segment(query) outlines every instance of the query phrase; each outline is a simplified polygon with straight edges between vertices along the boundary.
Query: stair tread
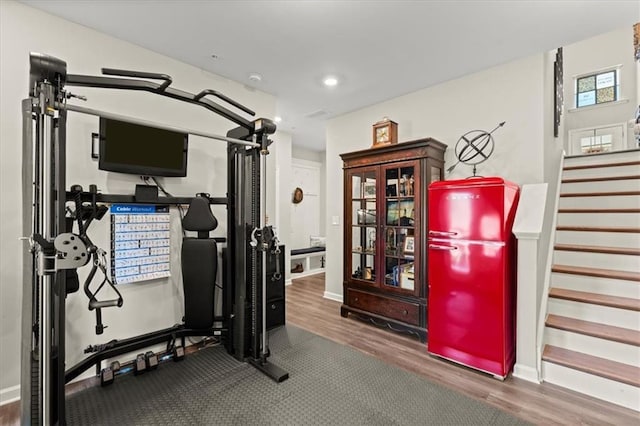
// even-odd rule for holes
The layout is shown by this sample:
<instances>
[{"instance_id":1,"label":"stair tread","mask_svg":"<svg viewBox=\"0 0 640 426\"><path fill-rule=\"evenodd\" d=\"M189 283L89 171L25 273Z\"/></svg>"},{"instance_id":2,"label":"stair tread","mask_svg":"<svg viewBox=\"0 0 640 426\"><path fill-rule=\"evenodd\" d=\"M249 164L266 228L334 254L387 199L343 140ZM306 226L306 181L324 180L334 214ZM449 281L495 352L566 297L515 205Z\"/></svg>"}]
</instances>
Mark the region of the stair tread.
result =
<instances>
[{"instance_id":1,"label":"stair tread","mask_svg":"<svg viewBox=\"0 0 640 426\"><path fill-rule=\"evenodd\" d=\"M574 226L566 226L557 226L555 230L562 231L572 231L595 232L605 232L628 233L640 233L640 228L633 228L611 227L596 227Z\"/></svg>"},{"instance_id":2,"label":"stair tread","mask_svg":"<svg viewBox=\"0 0 640 426\"><path fill-rule=\"evenodd\" d=\"M612 213L640 213L640 208L598 208L594 209L590 208L562 208L558 210L558 213L605 213L603 214Z\"/></svg>"},{"instance_id":3,"label":"stair tread","mask_svg":"<svg viewBox=\"0 0 640 426\"><path fill-rule=\"evenodd\" d=\"M617 254L630 255L640 256L640 248L611 247L603 246L580 245L566 244L557 244L554 246L555 250L566 251L590 252L595 253Z\"/></svg>"},{"instance_id":4,"label":"stair tread","mask_svg":"<svg viewBox=\"0 0 640 426\"><path fill-rule=\"evenodd\" d=\"M603 339L627 344L635 346L640 346L640 331L598 323L557 315L549 314L545 323L547 327L550 327Z\"/></svg>"},{"instance_id":5,"label":"stair tread","mask_svg":"<svg viewBox=\"0 0 640 426\"><path fill-rule=\"evenodd\" d=\"M640 165L640 161L628 161L624 162L616 162L606 163L590 164L571 166L564 166L563 171L575 170L586 169L597 168L618 167L634 165Z\"/></svg>"},{"instance_id":6,"label":"stair tread","mask_svg":"<svg viewBox=\"0 0 640 426\"><path fill-rule=\"evenodd\" d=\"M640 282L640 273L599 268L582 267L565 265L554 264L552 267L552 272L599 277L617 279Z\"/></svg>"},{"instance_id":7,"label":"stair tread","mask_svg":"<svg viewBox=\"0 0 640 426\"><path fill-rule=\"evenodd\" d=\"M630 365L562 348L550 345L545 345L542 357L544 361L550 362L567 367L637 387L640 387L640 368Z\"/></svg>"},{"instance_id":8,"label":"stair tread","mask_svg":"<svg viewBox=\"0 0 640 426\"><path fill-rule=\"evenodd\" d=\"M618 176L596 177L578 178L566 179L562 179L561 183L571 183L594 182L608 181L623 180L631 180L640 179L640 175L627 175L623 176Z\"/></svg>"},{"instance_id":9,"label":"stair tread","mask_svg":"<svg viewBox=\"0 0 640 426\"><path fill-rule=\"evenodd\" d=\"M549 290L549 297L552 297L567 300L592 304L617 308L636 311L640 311L640 299L626 297L614 296L604 294L579 291L554 287Z\"/></svg>"},{"instance_id":10,"label":"stair tread","mask_svg":"<svg viewBox=\"0 0 640 426\"><path fill-rule=\"evenodd\" d=\"M609 196L631 196L640 195L640 191L610 191L606 192L588 192L566 193L560 193L559 197L586 197Z\"/></svg>"}]
</instances>

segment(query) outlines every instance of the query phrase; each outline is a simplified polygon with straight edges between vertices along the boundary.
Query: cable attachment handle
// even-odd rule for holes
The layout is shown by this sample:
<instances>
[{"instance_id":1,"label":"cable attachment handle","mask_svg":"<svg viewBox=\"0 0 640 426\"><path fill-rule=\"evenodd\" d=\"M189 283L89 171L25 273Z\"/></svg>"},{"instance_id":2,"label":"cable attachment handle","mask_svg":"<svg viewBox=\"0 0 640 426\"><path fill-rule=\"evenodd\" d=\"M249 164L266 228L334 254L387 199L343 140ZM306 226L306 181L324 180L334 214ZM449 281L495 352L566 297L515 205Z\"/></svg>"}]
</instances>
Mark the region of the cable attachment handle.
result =
<instances>
[{"instance_id":1,"label":"cable attachment handle","mask_svg":"<svg viewBox=\"0 0 640 426\"><path fill-rule=\"evenodd\" d=\"M275 271L272 276L271 281L277 281L282 278L282 274L280 268L280 261L281 251L278 238L274 235L272 242L272 252L275 256Z\"/></svg>"},{"instance_id":2,"label":"cable attachment handle","mask_svg":"<svg viewBox=\"0 0 640 426\"><path fill-rule=\"evenodd\" d=\"M103 325L102 320L101 309L109 307L121 307L123 304L123 299L121 294L109 278L106 269L107 262L106 257L106 252L95 246L91 248L93 260L93 266L84 284L84 291L89 300L89 310L96 310L96 334L102 334L106 326ZM97 299L97 295L106 284L119 296L115 299L103 300L101 301ZM104 278L95 291L91 291L89 287L99 268L102 273Z\"/></svg>"},{"instance_id":3,"label":"cable attachment handle","mask_svg":"<svg viewBox=\"0 0 640 426\"><path fill-rule=\"evenodd\" d=\"M266 226L263 228L254 228L251 234L251 238L249 244L254 247L258 250L263 251L268 251L273 245L274 238L277 241L274 230L271 226Z\"/></svg>"}]
</instances>

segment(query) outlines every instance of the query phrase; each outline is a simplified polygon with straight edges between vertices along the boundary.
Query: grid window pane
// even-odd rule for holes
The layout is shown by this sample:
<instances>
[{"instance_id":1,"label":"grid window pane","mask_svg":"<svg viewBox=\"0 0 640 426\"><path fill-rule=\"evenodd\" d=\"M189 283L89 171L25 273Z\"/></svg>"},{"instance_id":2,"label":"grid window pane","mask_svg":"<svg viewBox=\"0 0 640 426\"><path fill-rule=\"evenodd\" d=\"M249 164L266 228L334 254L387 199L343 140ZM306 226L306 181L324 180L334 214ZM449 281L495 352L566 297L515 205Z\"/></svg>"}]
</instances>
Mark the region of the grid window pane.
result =
<instances>
[{"instance_id":1,"label":"grid window pane","mask_svg":"<svg viewBox=\"0 0 640 426\"><path fill-rule=\"evenodd\" d=\"M596 87L596 77L594 76L590 76L586 77L580 78L578 80L578 93L581 93L590 91L595 89Z\"/></svg>"},{"instance_id":2,"label":"grid window pane","mask_svg":"<svg viewBox=\"0 0 640 426\"><path fill-rule=\"evenodd\" d=\"M598 89L597 92L597 103L610 102L615 100L615 88L613 87L605 87L607 88Z\"/></svg>"},{"instance_id":3,"label":"grid window pane","mask_svg":"<svg viewBox=\"0 0 640 426\"><path fill-rule=\"evenodd\" d=\"M592 91L584 93L579 93L578 95L577 106L580 107L591 105L594 105L596 101L595 90L592 90Z\"/></svg>"},{"instance_id":4,"label":"grid window pane","mask_svg":"<svg viewBox=\"0 0 640 426\"><path fill-rule=\"evenodd\" d=\"M619 82L620 70L618 69L581 77L575 79L576 101L576 108L617 101L619 98L620 89Z\"/></svg>"},{"instance_id":5,"label":"grid window pane","mask_svg":"<svg viewBox=\"0 0 640 426\"><path fill-rule=\"evenodd\" d=\"M599 89L609 87L613 87L615 83L615 79L614 77L615 73L616 72L613 71L601 74L600 74L596 76L596 88Z\"/></svg>"}]
</instances>

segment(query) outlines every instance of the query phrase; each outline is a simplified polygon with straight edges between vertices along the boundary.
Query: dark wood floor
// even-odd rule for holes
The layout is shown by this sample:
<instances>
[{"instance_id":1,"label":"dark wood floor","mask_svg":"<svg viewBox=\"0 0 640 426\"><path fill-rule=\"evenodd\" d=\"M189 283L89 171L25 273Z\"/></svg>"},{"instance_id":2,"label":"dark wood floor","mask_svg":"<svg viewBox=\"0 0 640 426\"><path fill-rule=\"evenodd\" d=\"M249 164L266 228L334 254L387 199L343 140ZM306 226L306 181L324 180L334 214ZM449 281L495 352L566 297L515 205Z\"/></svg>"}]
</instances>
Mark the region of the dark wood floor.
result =
<instances>
[{"instance_id":1,"label":"dark wood floor","mask_svg":"<svg viewBox=\"0 0 640 426\"><path fill-rule=\"evenodd\" d=\"M300 327L329 339L349 346L394 365L422 376L430 380L501 409L530 422L541 425L640 425L640 413L579 394L548 383L536 384L510 376L502 382L488 375L428 355L425 345L411 337L406 337L352 318L341 318L340 313L340 303L323 298L324 286L324 273L294 280L286 290L286 322Z\"/></svg>"},{"instance_id":2,"label":"dark wood floor","mask_svg":"<svg viewBox=\"0 0 640 426\"><path fill-rule=\"evenodd\" d=\"M546 383L539 385L511 377L501 382L489 376L428 355L424 344L413 338L400 335L351 318L341 318L340 313L340 303L323 298L324 286L324 273L294 280L292 285L286 288L286 318L287 322L339 343L344 344L389 363L422 376L430 380L511 413L516 416L539 425L638 425L640 416L637 412L598 400ZM18 403L12 403L0 407L0 425L20 425ZM89 379L67 387L67 394L91 386L99 385L99 380Z\"/></svg>"}]
</instances>

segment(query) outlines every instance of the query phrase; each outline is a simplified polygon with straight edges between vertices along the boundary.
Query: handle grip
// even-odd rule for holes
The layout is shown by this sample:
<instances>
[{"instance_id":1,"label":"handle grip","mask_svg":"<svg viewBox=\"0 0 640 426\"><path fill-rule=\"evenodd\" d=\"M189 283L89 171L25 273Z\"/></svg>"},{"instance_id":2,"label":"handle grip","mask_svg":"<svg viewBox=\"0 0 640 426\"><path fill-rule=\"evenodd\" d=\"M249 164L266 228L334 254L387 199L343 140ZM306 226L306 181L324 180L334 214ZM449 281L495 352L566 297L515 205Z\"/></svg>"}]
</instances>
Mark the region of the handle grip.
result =
<instances>
[{"instance_id":1,"label":"handle grip","mask_svg":"<svg viewBox=\"0 0 640 426\"><path fill-rule=\"evenodd\" d=\"M165 81L158 88L159 91L164 91L172 82L171 76L165 74L137 71L127 70L108 68L102 68L101 72L105 75L109 75L129 77L140 78L146 78L160 80Z\"/></svg>"},{"instance_id":2,"label":"handle grip","mask_svg":"<svg viewBox=\"0 0 640 426\"><path fill-rule=\"evenodd\" d=\"M450 251L457 250L457 247L455 246L448 246L433 244L429 244L429 248L431 249L442 250Z\"/></svg>"},{"instance_id":3,"label":"handle grip","mask_svg":"<svg viewBox=\"0 0 640 426\"><path fill-rule=\"evenodd\" d=\"M454 236L459 234L457 232L449 231L434 231L430 230L429 233L430 236Z\"/></svg>"},{"instance_id":4,"label":"handle grip","mask_svg":"<svg viewBox=\"0 0 640 426\"><path fill-rule=\"evenodd\" d=\"M123 302L121 297L117 299L100 301L95 300L91 300L89 304L89 309L99 309L109 307L121 307Z\"/></svg>"}]
</instances>

